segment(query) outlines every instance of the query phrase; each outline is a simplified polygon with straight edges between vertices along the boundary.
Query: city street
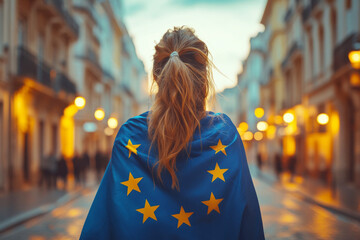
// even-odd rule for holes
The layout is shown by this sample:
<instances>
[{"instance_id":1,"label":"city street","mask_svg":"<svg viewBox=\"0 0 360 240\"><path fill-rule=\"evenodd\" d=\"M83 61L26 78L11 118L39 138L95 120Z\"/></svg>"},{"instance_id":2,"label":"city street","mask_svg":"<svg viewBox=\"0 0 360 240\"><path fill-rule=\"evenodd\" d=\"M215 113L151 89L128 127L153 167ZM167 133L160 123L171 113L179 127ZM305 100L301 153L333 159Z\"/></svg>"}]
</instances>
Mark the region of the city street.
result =
<instances>
[{"instance_id":1,"label":"city street","mask_svg":"<svg viewBox=\"0 0 360 240\"><path fill-rule=\"evenodd\" d=\"M259 199L263 218L266 239L309 239L313 240L320 239L356 239L360 234L360 223L330 212L320 207L303 201L291 193L287 192L278 185L272 186L262 180L254 177L254 182ZM83 191L81 197L63 206L58 208L46 215L30 221L4 234L0 239L9 240L27 239L32 240L55 239L78 239L82 227L89 208L94 197L96 191Z\"/></svg>"}]
</instances>

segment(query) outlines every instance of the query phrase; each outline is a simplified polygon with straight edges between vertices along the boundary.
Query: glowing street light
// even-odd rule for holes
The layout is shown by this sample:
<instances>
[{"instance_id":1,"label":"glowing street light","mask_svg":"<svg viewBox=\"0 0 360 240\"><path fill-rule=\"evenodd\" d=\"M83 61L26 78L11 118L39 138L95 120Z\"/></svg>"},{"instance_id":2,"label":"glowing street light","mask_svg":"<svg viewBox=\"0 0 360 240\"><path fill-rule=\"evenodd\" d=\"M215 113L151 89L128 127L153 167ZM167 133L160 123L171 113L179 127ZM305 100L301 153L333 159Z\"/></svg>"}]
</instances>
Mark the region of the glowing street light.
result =
<instances>
[{"instance_id":1,"label":"glowing street light","mask_svg":"<svg viewBox=\"0 0 360 240\"><path fill-rule=\"evenodd\" d=\"M275 124L279 125L282 124L283 119L280 115L276 115L274 119Z\"/></svg>"},{"instance_id":2,"label":"glowing street light","mask_svg":"<svg viewBox=\"0 0 360 240\"><path fill-rule=\"evenodd\" d=\"M321 125L326 125L329 121L329 116L327 114L323 113L322 113L318 115L317 118L317 122Z\"/></svg>"},{"instance_id":3,"label":"glowing street light","mask_svg":"<svg viewBox=\"0 0 360 240\"><path fill-rule=\"evenodd\" d=\"M114 129L118 126L118 122L116 118L114 117L110 117L112 118L109 118L107 123L108 123L109 128Z\"/></svg>"},{"instance_id":4,"label":"glowing street light","mask_svg":"<svg viewBox=\"0 0 360 240\"><path fill-rule=\"evenodd\" d=\"M254 135L254 139L258 141L262 140L263 138L263 133L261 132L256 132Z\"/></svg>"},{"instance_id":5,"label":"glowing street light","mask_svg":"<svg viewBox=\"0 0 360 240\"><path fill-rule=\"evenodd\" d=\"M254 113L257 118L260 118L264 116L264 109L259 107L260 108L256 108L254 112Z\"/></svg>"},{"instance_id":6,"label":"glowing street light","mask_svg":"<svg viewBox=\"0 0 360 240\"><path fill-rule=\"evenodd\" d=\"M266 131L268 127L268 123L264 121L261 121L257 123L257 129L260 131Z\"/></svg>"},{"instance_id":7,"label":"glowing street light","mask_svg":"<svg viewBox=\"0 0 360 240\"><path fill-rule=\"evenodd\" d=\"M353 67L353 68L358 69L360 69L360 50L353 50L349 52L348 57L350 62Z\"/></svg>"},{"instance_id":8,"label":"glowing street light","mask_svg":"<svg viewBox=\"0 0 360 240\"><path fill-rule=\"evenodd\" d=\"M80 96L76 97L74 101L75 105L78 109L83 109L85 107L86 101L84 97Z\"/></svg>"},{"instance_id":9,"label":"glowing street light","mask_svg":"<svg viewBox=\"0 0 360 240\"><path fill-rule=\"evenodd\" d=\"M289 112L288 112L284 114L283 117L284 122L289 123L293 122L295 117L293 116L295 115Z\"/></svg>"},{"instance_id":10,"label":"glowing street light","mask_svg":"<svg viewBox=\"0 0 360 240\"><path fill-rule=\"evenodd\" d=\"M239 125L238 129L240 130L238 131L245 132L248 130L248 124L245 122L241 122Z\"/></svg>"},{"instance_id":11,"label":"glowing street light","mask_svg":"<svg viewBox=\"0 0 360 240\"><path fill-rule=\"evenodd\" d=\"M103 109L102 108L98 108L98 110L97 108L94 114L96 120L100 121L104 119L105 115L105 113Z\"/></svg>"},{"instance_id":12,"label":"glowing street light","mask_svg":"<svg viewBox=\"0 0 360 240\"><path fill-rule=\"evenodd\" d=\"M253 133L249 131L245 132L243 136L244 138L244 140L249 141L251 141L253 138Z\"/></svg>"}]
</instances>

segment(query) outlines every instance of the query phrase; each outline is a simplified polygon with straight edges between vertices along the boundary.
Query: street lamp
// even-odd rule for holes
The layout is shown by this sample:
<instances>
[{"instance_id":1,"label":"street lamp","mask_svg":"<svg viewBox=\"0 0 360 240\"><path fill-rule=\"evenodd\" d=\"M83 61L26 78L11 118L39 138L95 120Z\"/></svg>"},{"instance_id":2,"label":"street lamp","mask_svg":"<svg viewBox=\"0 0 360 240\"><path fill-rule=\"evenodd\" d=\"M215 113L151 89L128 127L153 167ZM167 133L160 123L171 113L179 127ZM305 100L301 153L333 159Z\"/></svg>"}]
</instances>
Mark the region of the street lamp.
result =
<instances>
[{"instance_id":1,"label":"street lamp","mask_svg":"<svg viewBox=\"0 0 360 240\"><path fill-rule=\"evenodd\" d=\"M356 69L360 69L360 43L355 43L353 47L353 50L348 53L348 58L352 66Z\"/></svg>"},{"instance_id":2,"label":"street lamp","mask_svg":"<svg viewBox=\"0 0 360 240\"><path fill-rule=\"evenodd\" d=\"M329 121L329 117L326 113L322 113L318 115L317 118L317 122L321 125L326 125Z\"/></svg>"},{"instance_id":3,"label":"street lamp","mask_svg":"<svg viewBox=\"0 0 360 240\"><path fill-rule=\"evenodd\" d=\"M289 123L293 122L295 117L293 116L295 115L289 112L288 112L284 114L283 117L284 122Z\"/></svg>"},{"instance_id":4,"label":"street lamp","mask_svg":"<svg viewBox=\"0 0 360 240\"><path fill-rule=\"evenodd\" d=\"M85 107L86 101L84 97L80 96L76 97L74 101L75 105L78 109L83 109Z\"/></svg>"},{"instance_id":5,"label":"street lamp","mask_svg":"<svg viewBox=\"0 0 360 240\"><path fill-rule=\"evenodd\" d=\"M97 108L94 114L96 120L100 121L104 119L105 115L105 113L103 109L102 108L98 108L98 110Z\"/></svg>"},{"instance_id":6,"label":"street lamp","mask_svg":"<svg viewBox=\"0 0 360 240\"><path fill-rule=\"evenodd\" d=\"M259 118L263 117L264 113L264 109L259 107L255 109L254 113L257 118Z\"/></svg>"},{"instance_id":7,"label":"street lamp","mask_svg":"<svg viewBox=\"0 0 360 240\"><path fill-rule=\"evenodd\" d=\"M245 132L243 136L244 136L244 140L249 141L251 141L253 138L253 133L249 131Z\"/></svg>"},{"instance_id":8,"label":"street lamp","mask_svg":"<svg viewBox=\"0 0 360 240\"><path fill-rule=\"evenodd\" d=\"M268 123L264 121L261 121L257 123L257 129L260 131L266 131L268 127Z\"/></svg>"},{"instance_id":9,"label":"street lamp","mask_svg":"<svg viewBox=\"0 0 360 240\"><path fill-rule=\"evenodd\" d=\"M112 117L108 119L108 127L112 129L114 129L118 126L118 122L116 118L114 117Z\"/></svg>"},{"instance_id":10,"label":"street lamp","mask_svg":"<svg viewBox=\"0 0 360 240\"><path fill-rule=\"evenodd\" d=\"M263 133L261 132L256 132L254 135L254 139L258 141L262 140L263 138Z\"/></svg>"},{"instance_id":11,"label":"street lamp","mask_svg":"<svg viewBox=\"0 0 360 240\"><path fill-rule=\"evenodd\" d=\"M248 124L245 122L241 122L238 127L238 130L241 132L246 132L248 129Z\"/></svg>"}]
</instances>

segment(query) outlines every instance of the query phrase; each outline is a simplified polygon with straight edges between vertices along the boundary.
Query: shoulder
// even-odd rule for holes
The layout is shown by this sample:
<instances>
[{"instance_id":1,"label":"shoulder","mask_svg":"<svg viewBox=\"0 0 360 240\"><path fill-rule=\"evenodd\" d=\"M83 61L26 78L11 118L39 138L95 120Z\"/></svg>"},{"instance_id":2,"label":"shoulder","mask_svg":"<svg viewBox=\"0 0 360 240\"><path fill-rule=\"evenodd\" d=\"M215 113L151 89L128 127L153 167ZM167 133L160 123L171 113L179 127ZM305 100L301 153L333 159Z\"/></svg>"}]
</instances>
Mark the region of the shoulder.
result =
<instances>
[{"instance_id":1,"label":"shoulder","mask_svg":"<svg viewBox=\"0 0 360 240\"><path fill-rule=\"evenodd\" d=\"M120 128L117 134L115 141L119 139L122 135L126 134L127 135L139 135L147 134L147 121L148 111L134 117L128 119Z\"/></svg>"},{"instance_id":2,"label":"shoulder","mask_svg":"<svg viewBox=\"0 0 360 240\"><path fill-rule=\"evenodd\" d=\"M225 128L231 131L236 131L237 133L237 129L236 127L232 121L229 116L224 113L218 112L220 113L208 112L208 114L206 118L209 120L205 122L207 123L207 125L214 127L214 126L220 128L220 129Z\"/></svg>"}]
</instances>

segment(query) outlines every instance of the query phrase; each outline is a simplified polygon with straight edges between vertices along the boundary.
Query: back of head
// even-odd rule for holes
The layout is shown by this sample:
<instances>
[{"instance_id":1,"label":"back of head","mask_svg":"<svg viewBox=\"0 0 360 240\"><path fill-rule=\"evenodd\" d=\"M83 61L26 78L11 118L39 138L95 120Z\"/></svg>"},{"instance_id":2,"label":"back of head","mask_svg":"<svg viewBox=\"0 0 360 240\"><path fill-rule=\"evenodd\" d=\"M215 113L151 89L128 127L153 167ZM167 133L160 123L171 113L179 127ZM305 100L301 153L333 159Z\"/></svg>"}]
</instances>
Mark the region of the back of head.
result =
<instances>
[{"instance_id":1,"label":"back of head","mask_svg":"<svg viewBox=\"0 0 360 240\"><path fill-rule=\"evenodd\" d=\"M158 149L159 158L158 165L158 177L165 168L170 174L172 178L172 187L178 187L178 182L176 176L176 158L181 151L187 149L196 128L200 126L200 121L206 114L206 102L208 94L213 92L213 81L211 75L211 62L208 57L209 53L206 44L197 37L192 29L184 27L176 28L172 30L168 30L164 35L160 41L155 47L154 61L153 66L153 78L158 88L154 103L149 114L149 120L148 129L150 138L152 142Z\"/></svg>"}]
</instances>

